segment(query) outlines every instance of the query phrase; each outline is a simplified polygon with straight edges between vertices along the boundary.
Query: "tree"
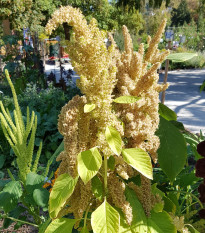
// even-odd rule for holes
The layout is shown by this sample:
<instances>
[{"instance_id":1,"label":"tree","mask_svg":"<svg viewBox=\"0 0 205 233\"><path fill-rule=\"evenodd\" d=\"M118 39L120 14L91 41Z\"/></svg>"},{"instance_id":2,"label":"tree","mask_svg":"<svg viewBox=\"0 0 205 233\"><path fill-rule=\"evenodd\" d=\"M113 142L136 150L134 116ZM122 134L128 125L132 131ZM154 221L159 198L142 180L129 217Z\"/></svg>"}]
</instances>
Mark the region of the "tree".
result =
<instances>
[{"instance_id":1,"label":"tree","mask_svg":"<svg viewBox=\"0 0 205 233\"><path fill-rule=\"evenodd\" d=\"M129 11L133 11L134 9L142 11L142 8L145 8L147 6L151 8L159 8L163 2L166 2L166 5L167 7L170 2L170 0L144 0L146 1L138 0L117 0L117 4L116 2L117 7L121 7L125 8L128 7L129 9Z\"/></svg>"},{"instance_id":2,"label":"tree","mask_svg":"<svg viewBox=\"0 0 205 233\"><path fill-rule=\"evenodd\" d=\"M20 31L24 28L29 28L32 34L34 32L39 32L43 31L43 29L47 21L48 16L55 10L55 7L54 2L57 0L12 0L14 1L6 0L0 0L0 6L1 4L0 13L0 19L3 20L9 20L12 29L16 31Z\"/></svg>"},{"instance_id":3,"label":"tree","mask_svg":"<svg viewBox=\"0 0 205 233\"><path fill-rule=\"evenodd\" d=\"M164 1L159 9L153 9L153 10L152 14L149 14L146 19L146 29L148 34L150 35L154 35L156 32L163 19L166 18L167 20L167 24L168 26L170 24L170 20L171 16L170 12L166 7L166 2Z\"/></svg>"},{"instance_id":4,"label":"tree","mask_svg":"<svg viewBox=\"0 0 205 233\"><path fill-rule=\"evenodd\" d=\"M184 25L184 23L190 23L191 21L191 17L186 0L182 0L180 4L177 9L174 8L172 12L171 23L172 21L171 26L176 26L176 27Z\"/></svg>"},{"instance_id":5,"label":"tree","mask_svg":"<svg viewBox=\"0 0 205 233\"><path fill-rule=\"evenodd\" d=\"M110 4L108 0L97 0L99 1L93 0L56 0L55 6L57 8L61 6L65 6L69 5L80 9L88 21L90 21L90 19L94 17L98 21L98 25L100 29L108 30L112 30L112 29L117 27L117 22L113 15L115 14L115 8L113 4ZM67 23L63 23L63 26L65 35L65 39L68 40L70 39L71 28Z\"/></svg>"},{"instance_id":6,"label":"tree","mask_svg":"<svg viewBox=\"0 0 205 233\"><path fill-rule=\"evenodd\" d=\"M128 8L126 8L123 10L122 8L118 8L115 13L115 17L118 23L118 28L120 31L123 25L126 25L129 30L129 32L133 35L135 35L139 33L139 32L143 27L145 22L144 22L142 14L137 10L133 10L132 12L129 12Z\"/></svg>"}]
</instances>

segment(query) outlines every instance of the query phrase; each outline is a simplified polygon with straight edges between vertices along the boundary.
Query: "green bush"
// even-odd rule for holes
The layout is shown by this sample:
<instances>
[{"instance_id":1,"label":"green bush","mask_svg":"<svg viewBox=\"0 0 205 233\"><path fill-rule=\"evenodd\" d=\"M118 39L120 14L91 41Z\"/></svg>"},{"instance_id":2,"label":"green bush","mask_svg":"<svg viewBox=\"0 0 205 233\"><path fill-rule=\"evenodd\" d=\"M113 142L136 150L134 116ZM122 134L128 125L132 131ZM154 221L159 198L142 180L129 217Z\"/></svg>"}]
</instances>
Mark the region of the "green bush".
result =
<instances>
[{"instance_id":1,"label":"green bush","mask_svg":"<svg viewBox=\"0 0 205 233\"><path fill-rule=\"evenodd\" d=\"M18 95L19 104L21 108L23 113L26 113L26 107L29 106L30 110L35 112L38 118L38 125L36 134L35 147L39 146L41 140L43 143L42 155L39 163L45 164L57 148L62 141L62 137L57 129L57 123L58 115L61 109L74 95L79 94L79 89L75 87L68 87L67 91L63 92L61 89L50 86L46 89L39 90L35 84L29 83L22 94ZM0 127L0 141L1 145L0 150L0 155L4 154L6 158L4 162L4 167L10 165L14 158L12 150L8 149L8 144L2 133ZM14 109L12 97L2 95L4 106L6 107L11 111Z\"/></svg>"}]
</instances>

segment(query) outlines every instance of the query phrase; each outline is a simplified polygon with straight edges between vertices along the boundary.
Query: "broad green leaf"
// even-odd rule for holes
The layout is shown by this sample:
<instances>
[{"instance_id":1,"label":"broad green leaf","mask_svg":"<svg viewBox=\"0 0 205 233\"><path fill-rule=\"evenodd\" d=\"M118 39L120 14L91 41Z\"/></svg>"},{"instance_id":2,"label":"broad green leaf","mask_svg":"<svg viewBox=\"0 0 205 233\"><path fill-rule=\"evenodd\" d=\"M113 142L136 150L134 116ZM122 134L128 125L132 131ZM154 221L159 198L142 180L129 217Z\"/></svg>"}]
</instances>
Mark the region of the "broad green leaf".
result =
<instances>
[{"instance_id":1,"label":"broad green leaf","mask_svg":"<svg viewBox=\"0 0 205 233\"><path fill-rule=\"evenodd\" d=\"M116 155L120 155L122 150L122 140L120 135L118 131L114 128L110 126L107 126L106 129L105 133L106 139L111 149Z\"/></svg>"},{"instance_id":2,"label":"broad green leaf","mask_svg":"<svg viewBox=\"0 0 205 233\"><path fill-rule=\"evenodd\" d=\"M173 62L183 62L191 59L196 56L197 56L197 53L172 53L168 55L167 58L167 59L172 61Z\"/></svg>"},{"instance_id":3,"label":"broad green leaf","mask_svg":"<svg viewBox=\"0 0 205 233\"><path fill-rule=\"evenodd\" d=\"M186 162L187 156L187 149L185 140L183 136L176 127L162 117L160 117L160 123L159 128L156 133L158 137L159 135L160 141L160 146L158 150L158 159L160 166L165 174L167 175L171 182L173 182L176 177L181 171L183 169Z\"/></svg>"},{"instance_id":4,"label":"broad green leaf","mask_svg":"<svg viewBox=\"0 0 205 233\"><path fill-rule=\"evenodd\" d=\"M107 162L108 164L108 168L112 170L112 172L115 168L115 160L114 156L110 156Z\"/></svg>"},{"instance_id":5,"label":"broad green leaf","mask_svg":"<svg viewBox=\"0 0 205 233\"><path fill-rule=\"evenodd\" d=\"M0 155L0 170L4 165L4 163L6 159L6 156L4 155Z\"/></svg>"},{"instance_id":6,"label":"broad green leaf","mask_svg":"<svg viewBox=\"0 0 205 233\"><path fill-rule=\"evenodd\" d=\"M89 233L89 232L86 226L84 227L83 227L80 233Z\"/></svg>"},{"instance_id":7,"label":"broad green leaf","mask_svg":"<svg viewBox=\"0 0 205 233\"><path fill-rule=\"evenodd\" d=\"M6 184L7 184L12 180L8 179L10 180L0 180L0 191L2 191Z\"/></svg>"},{"instance_id":8,"label":"broad green leaf","mask_svg":"<svg viewBox=\"0 0 205 233\"><path fill-rule=\"evenodd\" d=\"M52 190L50 194L49 203L49 213L51 218L56 218L59 212L66 202L67 200L72 194L74 190L76 184L78 180L78 178L77 176L74 180L70 175L66 173L61 175L56 179L56 180Z\"/></svg>"},{"instance_id":9,"label":"broad green leaf","mask_svg":"<svg viewBox=\"0 0 205 233\"><path fill-rule=\"evenodd\" d=\"M137 148L131 148L129 149L123 149L122 152L123 157L125 162L127 163L135 169L141 173L141 174L150 179L153 179L152 165L150 155L149 157L148 153L141 149Z\"/></svg>"},{"instance_id":10,"label":"broad green leaf","mask_svg":"<svg viewBox=\"0 0 205 233\"><path fill-rule=\"evenodd\" d=\"M164 118L169 121L174 120L172 121L176 121L177 120L177 116L176 113L165 105L161 103L159 103L159 114Z\"/></svg>"},{"instance_id":11,"label":"broad green leaf","mask_svg":"<svg viewBox=\"0 0 205 233\"><path fill-rule=\"evenodd\" d=\"M175 207L174 206L175 211L176 212L174 212L177 216L181 214L182 207L179 203L179 194L178 194L173 191L174 192L170 191L172 192L167 193L167 198L173 203Z\"/></svg>"},{"instance_id":12,"label":"broad green leaf","mask_svg":"<svg viewBox=\"0 0 205 233\"><path fill-rule=\"evenodd\" d=\"M153 211L151 212L151 216L152 217L148 218L148 233L177 233L176 227L173 225L172 220L168 213L165 212L165 211L157 213Z\"/></svg>"},{"instance_id":13,"label":"broad green leaf","mask_svg":"<svg viewBox=\"0 0 205 233\"><path fill-rule=\"evenodd\" d=\"M26 189L28 193L33 193L34 190L42 187L45 180L45 177L41 175L39 175L35 173L32 172L28 174L26 178Z\"/></svg>"},{"instance_id":14,"label":"broad green leaf","mask_svg":"<svg viewBox=\"0 0 205 233\"><path fill-rule=\"evenodd\" d=\"M41 207L44 207L48 205L49 195L49 191L46 189L42 188L40 189L35 189L33 193L33 197L37 205Z\"/></svg>"},{"instance_id":15,"label":"broad green leaf","mask_svg":"<svg viewBox=\"0 0 205 233\"><path fill-rule=\"evenodd\" d=\"M43 223L40 225L39 226L39 232L37 233L45 233L45 231L50 223L51 221L50 217L49 219L48 219Z\"/></svg>"},{"instance_id":16,"label":"broad green leaf","mask_svg":"<svg viewBox=\"0 0 205 233\"><path fill-rule=\"evenodd\" d=\"M92 192L94 193L95 197L99 199L101 202L103 197L103 192L104 188L103 190L103 185L99 178L97 176L93 177L93 178L91 182L92 188Z\"/></svg>"},{"instance_id":17,"label":"broad green leaf","mask_svg":"<svg viewBox=\"0 0 205 233\"><path fill-rule=\"evenodd\" d=\"M46 233L72 233L72 231L74 224L79 220L77 219L73 219L63 218L59 218L61 219L56 219L50 223L50 224L47 228L45 232Z\"/></svg>"},{"instance_id":18,"label":"broad green leaf","mask_svg":"<svg viewBox=\"0 0 205 233\"><path fill-rule=\"evenodd\" d=\"M84 109L85 114L86 113L90 112L95 109L95 104L85 104Z\"/></svg>"},{"instance_id":19,"label":"broad green leaf","mask_svg":"<svg viewBox=\"0 0 205 233\"><path fill-rule=\"evenodd\" d=\"M136 195L134 191L128 188L126 188L125 193L127 201L129 202L132 207L133 220L132 221L131 225L128 225L124 217L122 212L121 211L120 226L120 233L147 233L147 219L143 208Z\"/></svg>"},{"instance_id":20,"label":"broad green leaf","mask_svg":"<svg viewBox=\"0 0 205 233\"><path fill-rule=\"evenodd\" d=\"M78 163L78 173L81 178L85 184L89 181L96 175L102 164L102 157L97 148L96 147L89 150L85 151L84 151L78 154L78 159L77 157Z\"/></svg>"},{"instance_id":21,"label":"broad green leaf","mask_svg":"<svg viewBox=\"0 0 205 233\"><path fill-rule=\"evenodd\" d=\"M0 208L4 208L2 209L7 213L14 209L16 206L18 202L18 200L21 196L23 192L21 186L20 182L18 181L12 181L8 183L7 183L4 188L3 191L0 192Z\"/></svg>"},{"instance_id":22,"label":"broad green leaf","mask_svg":"<svg viewBox=\"0 0 205 233\"><path fill-rule=\"evenodd\" d=\"M126 104L138 102L137 101L142 98L135 96L121 96L113 100L113 102L118 103Z\"/></svg>"},{"instance_id":23,"label":"broad green leaf","mask_svg":"<svg viewBox=\"0 0 205 233\"><path fill-rule=\"evenodd\" d=\"M175 213L176 211L176 205L166 196L163 197L164 205L164 211L169 212L167 213L171 212L169 213Z\"/></svg>"},{"instance_id":24,"label":"broad green leaf","mask_svg":"<svg viewBox=\"0 0 205 233\"><path fill-rule=\"evenodd\" d=\"M120 216L118 212L105 200L92 214L91 217L91 222L92 228L94 233L118 233L119 231L120 220Z\"/></svg>"}]
</instances>

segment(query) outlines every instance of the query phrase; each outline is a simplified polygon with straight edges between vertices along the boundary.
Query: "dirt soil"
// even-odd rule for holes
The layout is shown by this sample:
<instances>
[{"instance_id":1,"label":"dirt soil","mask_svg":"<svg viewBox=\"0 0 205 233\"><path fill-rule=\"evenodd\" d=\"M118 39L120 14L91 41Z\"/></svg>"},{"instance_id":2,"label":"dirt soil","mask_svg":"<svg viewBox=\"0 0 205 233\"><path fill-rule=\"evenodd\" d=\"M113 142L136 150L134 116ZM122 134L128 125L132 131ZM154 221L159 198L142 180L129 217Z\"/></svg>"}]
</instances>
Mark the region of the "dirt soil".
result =
<instances>
[{"instance_id":1,"label":"dirt soil","mask_svg":"<svg viewBox=\"0 0 205 233\"><path fill-rule=\"evenodd\" d=\"M13 223L6 229L1 229L1 228L3 225L3 220L0 220L0 233L38 233L38 229L37 228L33 226L27 225L26 224L21 226L18 230L14 230L14 227L15 223Z\"/></svg>"}]
</instances>

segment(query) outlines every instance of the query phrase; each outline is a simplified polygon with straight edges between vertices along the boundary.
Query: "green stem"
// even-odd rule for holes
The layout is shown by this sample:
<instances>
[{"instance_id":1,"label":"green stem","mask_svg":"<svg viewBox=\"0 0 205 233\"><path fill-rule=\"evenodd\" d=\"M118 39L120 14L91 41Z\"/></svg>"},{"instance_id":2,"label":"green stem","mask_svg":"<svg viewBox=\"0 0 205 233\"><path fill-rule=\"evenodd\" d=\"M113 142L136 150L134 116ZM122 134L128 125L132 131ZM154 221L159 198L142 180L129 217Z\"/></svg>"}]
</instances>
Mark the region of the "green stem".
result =
<instances>
[{"instance_id":1,"label":"green stem","mask_svg":"<svg viewBox=\"0 0 205 233\"><path fill-rule=\"evenodd\" d=\"M24 197L25 193L24 194L20 199L22 203L25 207L27 207L28 212L32 215L36 223L39 225L42 223L41 221L41 217L40 219L39 215L34 212L35 210L32 209L31 206L30 206L24 201Z\"/></svg>"},{"instance_id":2,"label":"green stem","mask_svg":"<svg viewBox=\"0 0 205 233\"><path fill-rule=\"evenodd\" d=\"M86 226L87 216L90 208L90 204L89 204L86 211L84 221L84 229Z\"/></svg>"},{"instance_id":3,"label":"green stem","mask_svg":"<svg viewBox=\"0 0 205 233\"><path fill-rule=\"evenodd\" d=\"M194 194L186 192L187 191L173 191L179 193L183 193L191 196L196 199L202 209L204 208L202 202L198 199L200 198L197 198Z\"/></svg>"},{"instance_id":4,"label":"green stem","mask_svg":"<svg viewBox=\"0 0 205 233\"><path fill-rule=\"evenodd\" d=\"M25 221L21 220L11 217L4 215L1 217L6 218L11 219L11 220L16 222L20 222L24 224L28 224L38 228L39 226L35 224Z\"/></svg>"},{"instance_id":5,"label":"green stem","mask_svg":"<svg viewBox=\"0 0 205 233\"><path fill-rule=\"evenodd\" d=\"M182 210L181 214L182 213L187 209L191 207L193 205L199 203L197 202L199 201L195 202L191 204L188 206L183 210Z\"/></svg>"},{"instance_id":6,"label":"green stem","mask_svg":"<svg viewBox=\"0 0 205 233\"><path fill-rule=\"evenodd\" d=\"M104 155L104 184L105 198L106 200L107 192L107 155Z\"/></svg>"}]
</instances>

